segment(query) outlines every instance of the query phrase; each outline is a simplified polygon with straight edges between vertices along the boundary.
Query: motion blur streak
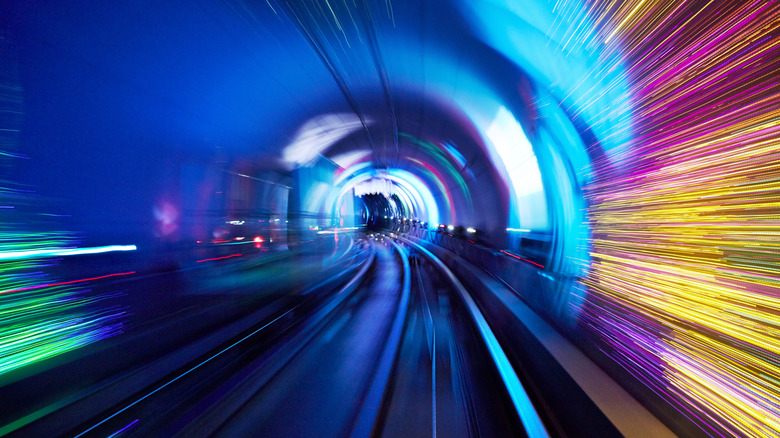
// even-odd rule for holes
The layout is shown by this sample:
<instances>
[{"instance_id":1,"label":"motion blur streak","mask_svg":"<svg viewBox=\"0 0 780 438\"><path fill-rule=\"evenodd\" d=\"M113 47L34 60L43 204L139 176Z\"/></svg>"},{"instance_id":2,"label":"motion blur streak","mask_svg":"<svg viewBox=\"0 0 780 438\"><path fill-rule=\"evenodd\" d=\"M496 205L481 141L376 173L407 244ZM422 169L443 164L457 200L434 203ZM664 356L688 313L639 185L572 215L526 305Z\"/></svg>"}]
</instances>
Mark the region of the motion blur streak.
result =
<instances>
[{"instance_id":1,"label":"motion blur streak","mask_svg":"<svg viewBox=\"0 0 780 438\"><path fill-rule=\"evenodd\" d=\"M209 261L221 260L230 258L242 256L242 254L235 254L227 256L199 260L196 262L199 263Z\"/></svg>"},{"instance_id":2,"label":"motion blur streak","mask_svg":"<svg viewBox=\"0 0 780 438\"><path fill-rule=\"evenodd\" d=\"M509 256L532 264L541 268L544 268L544 266L514 254L505 250L501 250L501 252Z\"/></svg>"},{"instance_id":3,"label":"motion blur streak","mask_svg":"<svg viewBox=\"0 0 780 438\"><path fill-rule=\"evenodd\" d=\"M119 436L123 432L129 429L141 420L137 419L136 419L124 427L113 434L112 434L107 438L113 438Z\"/></svg>"},{"instance_id":4,"label":"motion blur streak","mask_svg":"<svg viewBox=\"0 0 780 438\"><path fill-rule=\"evenodd\" d=\"M41 285L29 286L24 288L1 291L0 290L0 294L5 293L9 293L35 289L56 286L78 283L94 280L117 276L121 276L133 274L136 272L134 271L130 272L118 273L113 274L109 274L101 276L84 279L67 281L63 282L46 284Z\"/></svg>"},{"instance_id":5,"label":"motion blur streak","mask_svg":"<svg viewBox=\"0 0 780 438\"><path fill-rule=\"evenodd\" d=\"M541 429L553 436L727 436L780 437L780 0L301 0L35 1L1 0L0 13L0 405L0 432L24 436L95 435L163 436L255 432L284 436L343 436L353 430L356 413L367 412L359 428L396 436L465 433L510 436ZM464 299L411 241L444 262L471 298ZM539 416L525 425L511 402L521 384L528 393L521 410ZM406 266L417 280L399 302L400 274ZM400 334L400 348L386 349L390 328ZM371 383L382 352L382 378ZM489 361L492 348L502 350L500 362ZM334 294L345 282L351 287L334 301Z\"/></svg>"},{"instance_id":6,"label":"motion blur streak","mask_svg":"<svg viewBox=\"0 0 780 438\"><path fill-rule=\"evenodd\" d=\"M121 332L123 311L116 306L106 306L100 303L109 295L91 295L80 289L74 289L67 285L94 279L80 280L60 283L36 284L44 276L27 274L36 262L24 261L13 261L3 263L3 276L0 280L0 287L25 284L30 286L4 291L3 300L0 310L0 374L52 357L117 334Z\"/></svg>"},{"instance_id":7,"label":"motion blur streak","mask_svg":"<svg viewBox=\"0 0 780 438\"><path fill-rule=\"evenodd\" d=\"M25 258L44 257L52 257L91 254L97 254L118 251L133 251L138 248L134 245L110 245L110 246L87 248L44 249L32 250L21 250L0 252L0 261Z\"/></svg>"},{"instance_id":8,"label":"motion blur streak","mask_svg":"<svg viewBox=\"0 0 780 438\"><path fill-rule=\"evenodd\" d=\"M780 434L780 336L780 261L777 256L780 245L776 231L780 221L780 105L780 85L777 81L780 15L777 2L698 2L630 1L592 3L590 15L598 18L602 36L613 51L621 50L632 84L635 137L617 157L620 167L603 159L595 163L596 180L586 191L592 234L592 265L584 282L588 289L584 317L612 357L709 433L748 436L767 436Z\"/></svg>"},{"instance_id":9,"label":"motion blur streak","mask_svg":"<svg viewBox=\"0 0 780 438\"><path fill-rule=\"evenodd\" d=\"M122 329L123 310L118 305L106 305L101 302L112 295L91 294L82 288L71 286L75 284L118 275L126 275L130 272L72 281L56 282L44 271L52 265L52 261L39 254L29 257L8 257L0 263L0 290L3 298L0 304L0 376L16 369L42 361L120 333ZM3 224L0 236L0 252L11 254L42 251L50 257L50 250L30 249L69 246L74 240L68 235L54 233L24 233Z\"/></svg>"},{"instance_id":10,"label":"motion blur streak","mask_svg":"<svg viewBox=\"0 0 780 438\"><path fill-rule=\"evenodd\" d=\"M293 308L277 317L223 349L211 356L179 375L124 407L116 411L112 414L86 430L76 435L76 438L81 437L97 427L153 395L179 380L223 354L232 348L250 338L296 309Z\"/></svg>"}]
</instances>

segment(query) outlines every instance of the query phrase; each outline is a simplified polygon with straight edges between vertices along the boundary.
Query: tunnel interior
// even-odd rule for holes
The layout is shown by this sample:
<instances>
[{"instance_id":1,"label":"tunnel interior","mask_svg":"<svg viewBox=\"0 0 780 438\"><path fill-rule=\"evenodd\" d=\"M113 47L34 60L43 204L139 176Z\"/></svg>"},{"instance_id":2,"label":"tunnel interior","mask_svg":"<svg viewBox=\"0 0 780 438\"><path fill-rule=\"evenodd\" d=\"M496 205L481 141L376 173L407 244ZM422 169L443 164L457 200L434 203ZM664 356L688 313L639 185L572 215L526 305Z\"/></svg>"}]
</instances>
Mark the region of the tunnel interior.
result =
<instances>
[{"instance_id":1,"label":"tunnel interior","mask_svg":"<svg viewBox=\"0 0 780 438\"><path fill-rule=\"evenodd\" d=\"M243 289L292 290L331 272L346 241L353 252L375 245L422 245L406 270L429 273L419 261L427 251L443 260L469 289L492 280L514 292L518 304L491 296L477 303L492 328L503 345L535 344L518 309L526 307L674 434L686 436L772 436L780 433L780 316L778 209L780 163L779 4L772 2L557 1L222 0L24 2L13 0L0 4L0 162L4 171L0 191L0 399L18 398L20 408L1 417L0 434L26 434L62 403L40 383L56 377L183 309L226 306L222 317L274 306ZM553 348L541 341L525 369L509 354L550 435L573 435L604 420L600 412L576 422L557 410L569 400L597 400L570 369L555 362ZM532 375L548 366L575 382L556 391L550 377ZM76 381L58 390L72 399L97 383ZM391 258L378 252L374 264L389 265ZM606 412L622 435L633 434ZM428 307L428 294L409 300ZM84 428L85 419L56 434ZM251 267L267 259L275 268ZM419 288L432 287L420 275Z\"/></svg>"}]
</instances>

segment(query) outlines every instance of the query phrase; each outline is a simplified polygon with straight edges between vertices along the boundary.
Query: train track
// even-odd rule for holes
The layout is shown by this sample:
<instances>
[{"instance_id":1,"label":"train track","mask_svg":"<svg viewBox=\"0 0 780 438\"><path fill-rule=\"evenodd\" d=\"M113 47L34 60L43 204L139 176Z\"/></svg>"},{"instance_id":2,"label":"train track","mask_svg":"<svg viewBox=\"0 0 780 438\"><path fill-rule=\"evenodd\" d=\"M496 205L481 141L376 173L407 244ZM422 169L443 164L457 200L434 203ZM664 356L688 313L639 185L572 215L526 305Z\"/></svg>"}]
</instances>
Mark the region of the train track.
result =
<instances>
[{"instance_id":1,"label":"train track","mask_svg":"<svg viewBox=\"0 0 780 438\"><path fill-rule=\"evenodd\" d=\"M2 414L9 419L0 429L0 436L74 436L83 435L108 436L122 428L106 432L124 420L125 413L164 393L175 393L178 383L200 374L212 364L226 358L261 336L266 343L293 327L293 323L305 319L298 316L312 311L329 300L333 290L350 283L363 264L362 259L370 256L369 252L352 250L351 239L349 248L320 273L293 281L297 289L282 293L277 292L253 294L249 291L225 291L226 306L210 298L214 308L193 307L185 308L154 324L148 324L107 343L103 349L7 386L2 390L13 397L7 400L23 400L29 389L48 388L47 400L40 397L8 406ZM150 281L145 278L135 282L140 284L132 290L141 290ZM235 262L225 266L230 271L236 271ZM122 434L133 434L134 425ZM250 334L254 334L242 342L235 343ZM257 270L258 266L243 268Z\"/></svg>"},{"instance_id":2,"label":"train track","mask_svg":"<svg viewBox=\"0 0 780 438\"><path fill-rule=\"evenodd\" d=\"M403 345L397 363L395 379L388 392L383 413L373 433L378 436L516 436L547 437L546 430L485 319L468 292L448 267L426 249L408 240L399 239L411 255L415 284Z\"/></svg>"},{"instance_id":3,"label":"train track","mask_svg":"<svg viewBox=\"0 0 780 438\"><path fill-rule=\"evenodd\" d=\"M55 435L67 430L69 436L356 436L516 436L545 437L546 431L480 311L456 276L430 252L408 240L401 243L378 235L355 244L365 258L361 264L352 263L327 284L312 288L234 335L199 353L197 357L171 370L150 368L136 373L162 374L159 378L114 382L133 394L101 406L100 413L63 430L61 422L45 421L16 430L21 434Z\"/></svg>"}]
</instances>

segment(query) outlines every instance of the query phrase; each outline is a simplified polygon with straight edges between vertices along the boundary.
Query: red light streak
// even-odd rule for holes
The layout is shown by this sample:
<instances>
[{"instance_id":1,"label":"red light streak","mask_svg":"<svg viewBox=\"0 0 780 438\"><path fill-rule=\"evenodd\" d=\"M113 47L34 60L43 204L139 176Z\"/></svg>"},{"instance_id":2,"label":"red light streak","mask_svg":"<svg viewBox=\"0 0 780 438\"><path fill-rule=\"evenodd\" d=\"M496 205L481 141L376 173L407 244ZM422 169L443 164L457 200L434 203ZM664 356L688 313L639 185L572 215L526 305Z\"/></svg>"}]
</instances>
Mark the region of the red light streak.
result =
<instances>
[{"instance_id":1,"label":"red light streak","mask_svg":"<svg viewBox=\"0 0 780 438\"><path fill-rule=\"evenodd\" d=\"M242 254L235 254L231 255L222 257L212 258L197 261L197 263L203 262L210 261L225 259L229 258L234 257L242 256Z\"/></svg>"},{"instance_id":2,"label":"red light streak","mask_svg":"<svg viewBox=\"0 0 780 438\"><path fill-rule=\"evenodd\" d=\"M504 250L499 250L503 253L512 257L520 260L525 261L541 268L545 267L542 265L529 260L518 256Z\"/></svg>"},{"instance_id":3,"label":"red light streak","mask_svg":"<svg viewBox=\"0 0 780 438\"><path fill-rule=\"evenodd\" d=\"M0 291L0 294L10 293L36 289L48 287L64 285L96 280L116 276L130 275L136 273L136 271L131 271L133 272L128 272L111 274L95 277L77 280L39 285L27 287L23 288Z\"/></svg>"}]
</instances>

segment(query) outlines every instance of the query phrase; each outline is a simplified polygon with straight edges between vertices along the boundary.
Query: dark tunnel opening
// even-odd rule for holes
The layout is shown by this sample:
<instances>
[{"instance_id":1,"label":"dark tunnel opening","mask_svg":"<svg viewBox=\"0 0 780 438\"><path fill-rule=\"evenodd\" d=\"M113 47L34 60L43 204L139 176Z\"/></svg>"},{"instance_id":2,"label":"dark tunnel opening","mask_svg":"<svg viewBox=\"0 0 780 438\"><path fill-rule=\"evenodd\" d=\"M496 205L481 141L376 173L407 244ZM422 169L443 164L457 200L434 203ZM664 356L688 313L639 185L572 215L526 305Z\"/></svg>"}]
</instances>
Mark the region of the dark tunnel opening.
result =
<instances>
[{"instance_id":1,"label":"dark tunnel opening","mask_svg":"<svg viewBox=\"0 0 780 438\"><path fill-rule=\"evenodd\" d=\"M0 395L0 436L634 436L777 436L780 432L778 209L780 162L779 5L774 1L666 3L660 0L475 1L219 0L108 3L85 0L64 3L9 0L0 5Z\"/></svg>"}]
</instances>

